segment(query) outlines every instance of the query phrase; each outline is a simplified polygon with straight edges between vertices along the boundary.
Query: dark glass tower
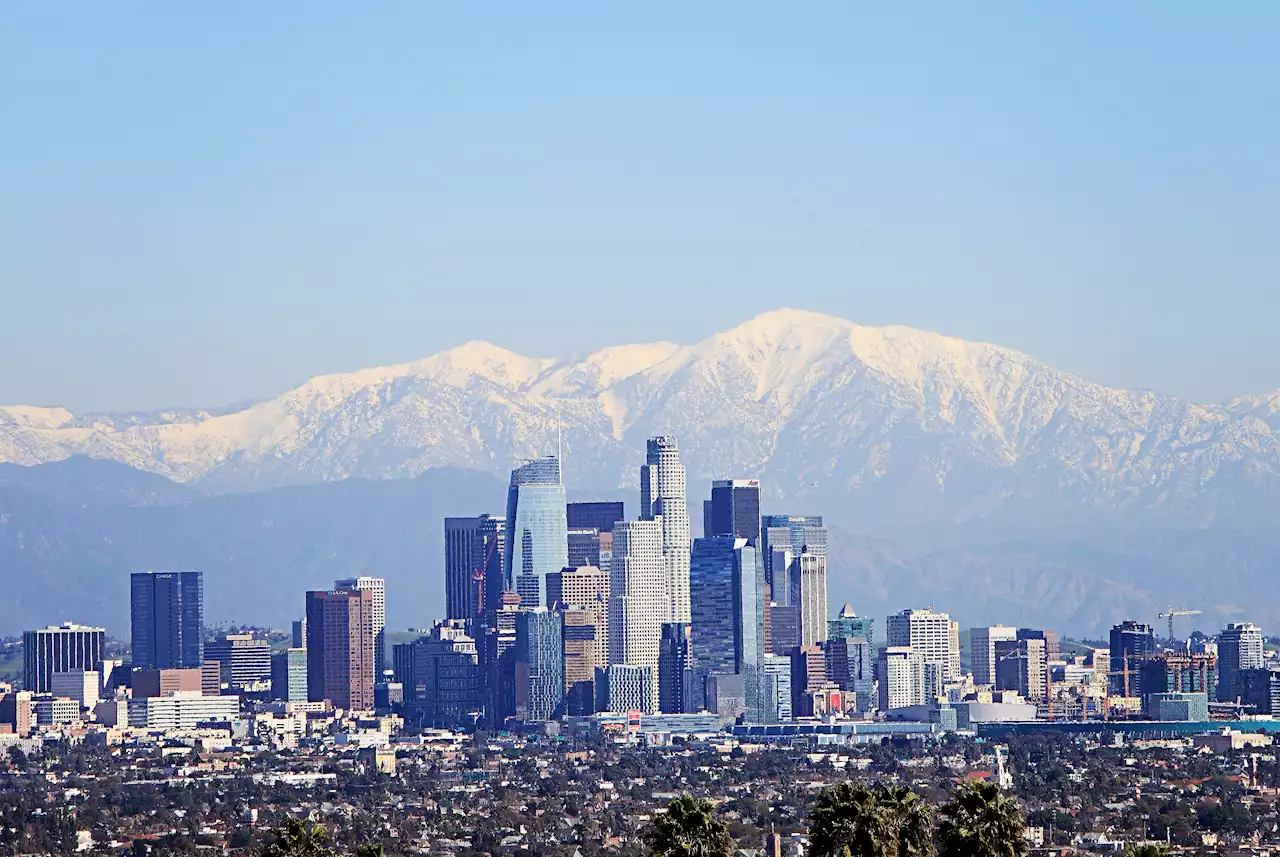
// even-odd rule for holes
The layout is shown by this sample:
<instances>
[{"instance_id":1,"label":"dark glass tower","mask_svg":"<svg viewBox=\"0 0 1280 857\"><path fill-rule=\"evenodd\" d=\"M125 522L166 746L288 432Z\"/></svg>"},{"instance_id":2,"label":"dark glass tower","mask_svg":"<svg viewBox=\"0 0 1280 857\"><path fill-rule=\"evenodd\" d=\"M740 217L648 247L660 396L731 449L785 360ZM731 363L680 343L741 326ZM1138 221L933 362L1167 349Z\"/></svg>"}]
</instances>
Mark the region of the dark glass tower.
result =
<instances>
[{"instance_id":1,"label":"dark glass tower","mask_svg":"<svg viewBox=\"0 0 1280 857\"><path fill-rule=\"evenodd\" d=\"M1110 632L1110 693L1116 696L1137 695L1139 658L1155 653L1155 638L1153 629L1149 624L1127 620L1113 627Z\"/></svg>"},{"instance_id":2,"label":"dark glass tower","mask_svg":"<svg viewBox=\"0 0 1280 857\"><path fill-rule=\"evenodd\" d=\"M131 629L132 663L135 668L160 669L183 668L202 668L204 659L203 606L203 579L201 571L181 572L140 572L131 574Z\"/></svg>"},{"instance_id":3,"label":"dark glass tower","mask_svg":"<svg viewBox=\"0 0 1280 857\"><path fill-rule=\"evenodd\" d=\"M744 538L753 548L759 544L761 529L760 500L760 480L747 480L732 479L713 481L709 516L704 513L704 525L709 522L711 530L706 537Z\"/></svg>"},{"instance_id":4,"label":"dark glass tower","mask_svg":"<svg viewBox=\"0 0 1280 857\"><path fill-rule=\"evenodd\" d=\"M694 539L691 566L691 593L692 615L691 649L697 675L705 688L712 677L740 676L748 722L760 722L763 712L761 687L764 656L764 576L754 547L741 538Z\"/></svg>"}]
</instances>

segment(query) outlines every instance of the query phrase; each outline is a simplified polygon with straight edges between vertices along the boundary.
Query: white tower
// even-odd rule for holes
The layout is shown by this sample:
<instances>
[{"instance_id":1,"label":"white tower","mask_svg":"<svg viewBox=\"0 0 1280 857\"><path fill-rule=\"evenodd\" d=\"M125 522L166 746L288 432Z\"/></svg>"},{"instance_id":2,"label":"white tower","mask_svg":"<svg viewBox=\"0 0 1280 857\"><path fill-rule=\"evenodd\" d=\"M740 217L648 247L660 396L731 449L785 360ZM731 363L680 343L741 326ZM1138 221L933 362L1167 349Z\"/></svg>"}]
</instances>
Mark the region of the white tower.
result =
<instances>
[{"instance_id":1,"label":"white tower","mask_svg":"<svg viewBox=\"0 0 1280 857\"><path fill-rule=\"evenodd\" d=\"M611 665L625 665L649 670L646 712L657 712L657 683L662 624L667 621L668 607L663 598L666 567L664 560L662 521L623 521L615 524L613 532L613 557L610 574L609 635L609 661Z\"/></svg>"},{"instance_id":2,"label":"white tower","mask_svg":"<svg viewBox=\"0 0 1280 857\"><path fill-rule=\"evenodd\" d=\"M690 622L690 524L686 500L686 474L680 459L676 438L672 436L657 436L647 440L646 463L641 469L641 503L640 520L645 521L661 520L665 574L663 599L669 608L663 621Z\"/></svg>"}]
</instances>

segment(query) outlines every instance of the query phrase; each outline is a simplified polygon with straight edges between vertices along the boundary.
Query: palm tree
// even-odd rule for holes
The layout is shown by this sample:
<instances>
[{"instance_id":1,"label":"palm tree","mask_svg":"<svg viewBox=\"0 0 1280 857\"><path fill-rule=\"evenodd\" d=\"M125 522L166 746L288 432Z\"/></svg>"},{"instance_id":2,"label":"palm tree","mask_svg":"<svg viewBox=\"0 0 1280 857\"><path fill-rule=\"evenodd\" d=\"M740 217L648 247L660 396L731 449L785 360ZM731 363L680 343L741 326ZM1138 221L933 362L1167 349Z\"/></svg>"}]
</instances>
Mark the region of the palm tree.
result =
<instances>
[{"instance_id":1,"label":"palm tree","mask_svg":"<svg viewBox=\"0 0 1280 857\"><path fill-rule=\"evenodd\" d=\"M275 839L260 850L260 857L333 857L333 853L328 846L328 831L324 826L317 824L312 825L302 820L290 817L286 819L283 828L276 828L271 831Z\"/></svg>"},{"instance_id":2,"label":"palm tree","mask_svg":"<svg viewBox=\"0 0 1280 857\"><path fill-rule=\"evenodd\" d=\"M1127 846L1121 853L1123 857L1164 857L1167 853L1167 848L1162 845L1150 843Z\"/></svg>"},{"instance_id":3,"label":"palm tree","mask_svg":"<svg viewBox=\"0 0 1280 857\"><path fill-rule=\"evenodd\" d=\"M897 826L892 812L876 793L861 783L842 782L821 790L810 814L810 844L813 857L897 857Z\"/></svg>"},{"instance_id":4,"label":"palm tree","mask_svg":"<svg viewBox=\"0 0 1280 857\"><path fill-rule=\"evenodd\" d=\"M654 857L731 857L734 850L727 823L716 817L714 804L704 799L696 799L687 794L669 801L666 812L656 817L645 834L644 839Z\"/></svg>"},{"instance_id":5,"label":"palm tree","mask_svg":"<svg viewBox=\"0 0 1280 857\"><path fill-rule=\"evenodd\" d=\"M930 805L914 791L904 786L890 786L881 789L878 794L879 801L889 812L895 824L895 844L897 857L932 857L934 849L933 836L933 813Z\"/></svg>"},{"instance_id":6,"label":"palm tree","mask_svg":"<svg viewBox=\"0 0 1280 857\"><path fill-rule=\"evenodd\" d=\"M989 783L971 782L958 787L950 801L942 807L938 833L939 857L1022 857L1028 848L1024 836L1025 821L1021 807L1012 799L1003 795L997 785Z\"/></svg>"}]
</instances>

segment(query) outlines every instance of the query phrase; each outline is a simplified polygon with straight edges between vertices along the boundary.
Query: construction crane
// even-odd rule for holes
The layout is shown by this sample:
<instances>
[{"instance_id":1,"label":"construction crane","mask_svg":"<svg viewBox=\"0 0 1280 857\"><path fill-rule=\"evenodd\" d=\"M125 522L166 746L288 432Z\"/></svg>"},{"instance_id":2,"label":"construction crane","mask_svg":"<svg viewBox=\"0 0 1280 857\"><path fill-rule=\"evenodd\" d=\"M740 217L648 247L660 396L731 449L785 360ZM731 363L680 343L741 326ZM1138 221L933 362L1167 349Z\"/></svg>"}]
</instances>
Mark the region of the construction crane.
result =
<instances>
[{"instance_id":1,"label":"construction crane","mask_svg":"<svg viewBox=\"0 0 1280 857\"><path fill-rule=\"evenodd\" d=\"M1170 606L1166 612L1159 613L1157 618L1168 620L1168 638L1171 644L1174 640L1174 621L1175 617L1199 615L1204 611L1197 609L1176 609Z\"/></svg>"}]
</instances>

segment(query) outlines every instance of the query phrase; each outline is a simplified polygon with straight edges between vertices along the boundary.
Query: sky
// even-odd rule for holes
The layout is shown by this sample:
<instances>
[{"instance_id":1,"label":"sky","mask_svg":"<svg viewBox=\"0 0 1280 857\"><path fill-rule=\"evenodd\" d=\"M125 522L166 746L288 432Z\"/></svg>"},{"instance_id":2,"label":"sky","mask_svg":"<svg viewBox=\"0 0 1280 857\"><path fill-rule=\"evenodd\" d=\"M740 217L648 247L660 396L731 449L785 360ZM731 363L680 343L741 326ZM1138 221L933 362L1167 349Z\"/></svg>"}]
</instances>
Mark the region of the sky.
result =
<instances>
[{"instance_id":1,"label":"sky","mask_svg":"<svg viewBox=\"0 0 1280 857\"><path fill-rule=\"evenodd\" d=\"M79 411L215 405L274 395L314 375L411 360L477 338L540 357L653 339L692 343L774 307L800 307L868 324L902 324L1005 345L1105 384L1156 389L1206 402L1279 388L1280 263L1280 4L1163 2L1051 4L651 3L308 3L3 4L0 29L0 404L62 405Z\"/></svg>"}]
</instances>

